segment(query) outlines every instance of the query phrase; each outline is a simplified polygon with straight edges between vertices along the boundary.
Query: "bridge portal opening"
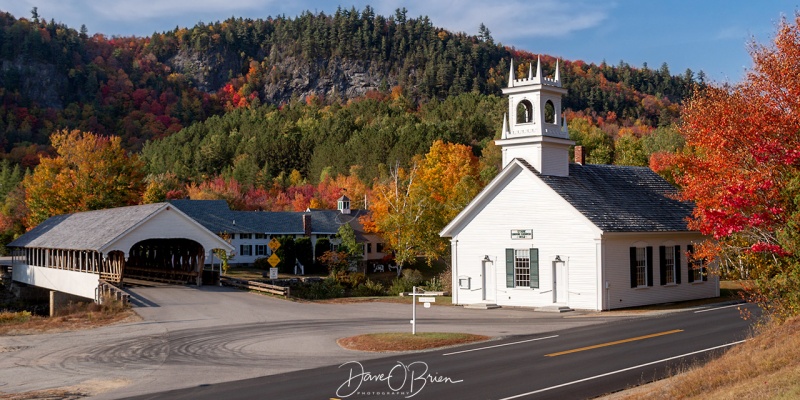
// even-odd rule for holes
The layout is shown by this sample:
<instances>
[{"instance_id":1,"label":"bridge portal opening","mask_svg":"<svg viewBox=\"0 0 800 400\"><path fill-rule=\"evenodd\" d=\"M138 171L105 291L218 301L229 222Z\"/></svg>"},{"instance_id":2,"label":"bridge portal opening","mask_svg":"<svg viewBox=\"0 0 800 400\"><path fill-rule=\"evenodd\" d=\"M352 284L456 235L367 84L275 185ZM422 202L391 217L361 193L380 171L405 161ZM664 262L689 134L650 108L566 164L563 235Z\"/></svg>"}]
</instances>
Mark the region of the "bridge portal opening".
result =
<instances>
[{"instance_id":1,"label":"bridge portal opening","mask_svg":"<svg viewBox=\"0 0 800 400\"><path fill-rule=\"evenodd\" d=\"M202 272L205 261L204 247L197 242L189 239L148 239L136 243L131 249L123 270L123 277L178 284L195 283L199 285L202 281Z\"/></svg>"}]
</instances>

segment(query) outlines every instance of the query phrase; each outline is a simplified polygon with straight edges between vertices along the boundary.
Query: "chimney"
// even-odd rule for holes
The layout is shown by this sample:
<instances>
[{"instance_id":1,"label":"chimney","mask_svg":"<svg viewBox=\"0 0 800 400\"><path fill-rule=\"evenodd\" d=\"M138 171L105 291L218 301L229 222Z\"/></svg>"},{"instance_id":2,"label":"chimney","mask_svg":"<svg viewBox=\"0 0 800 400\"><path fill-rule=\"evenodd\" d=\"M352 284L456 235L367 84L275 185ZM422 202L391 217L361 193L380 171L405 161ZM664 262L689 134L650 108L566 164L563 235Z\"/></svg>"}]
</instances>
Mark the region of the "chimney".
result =
<instances>
[{"instance_id":1,"label":"chimney","mask_svg":"<svg viewBox=\"0 0 800 400\"><path fill-rule=\"evenodd\" d=\"M582 165L586 164L585 163L585 154L583 146L578 145L574 147L574 155L575 163Z\"/></svg>"},{"instance_id":2,"label":"chimney","mask_svg":"<svg viewBox=\"0 0 800 400\"><path fill-rule=\"evenodd\" d=\"M312 232L311 215L309 214L303 214L302 217L303 224L304 234L306 237L310 237Z\"/></svg>"}]
</instances>

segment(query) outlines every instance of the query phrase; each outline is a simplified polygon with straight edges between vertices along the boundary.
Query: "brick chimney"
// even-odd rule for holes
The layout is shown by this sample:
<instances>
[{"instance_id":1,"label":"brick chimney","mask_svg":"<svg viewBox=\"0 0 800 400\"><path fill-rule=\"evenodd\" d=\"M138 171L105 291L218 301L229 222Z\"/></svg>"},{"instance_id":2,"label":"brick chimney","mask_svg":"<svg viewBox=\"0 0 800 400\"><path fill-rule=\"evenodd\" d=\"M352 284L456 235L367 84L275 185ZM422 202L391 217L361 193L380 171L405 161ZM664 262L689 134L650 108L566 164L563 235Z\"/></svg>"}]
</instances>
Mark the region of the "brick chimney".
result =
<instances>
[{"instance_id":1,"label":"brick chimney","mask_svg":"<svg viewBox=\"0 0 800 400\"><path fill-rule=\"evenodd\" d=\"M585 154L584 147L579 145L578 145L574 147L574 157L575 163L582 165L586 164L585 163Z\"/></svg>"},{"instance_id":2,"label":"brick chimney","mask_svg":"<svg viewBox=\"0 0 800 400\"><path fill-rule=\"evenodd\" d=\"M312 232L311 214L303 214L302 217L303 224L304 234L306 237L310 237Z\"/></svg>"}]
</instances>

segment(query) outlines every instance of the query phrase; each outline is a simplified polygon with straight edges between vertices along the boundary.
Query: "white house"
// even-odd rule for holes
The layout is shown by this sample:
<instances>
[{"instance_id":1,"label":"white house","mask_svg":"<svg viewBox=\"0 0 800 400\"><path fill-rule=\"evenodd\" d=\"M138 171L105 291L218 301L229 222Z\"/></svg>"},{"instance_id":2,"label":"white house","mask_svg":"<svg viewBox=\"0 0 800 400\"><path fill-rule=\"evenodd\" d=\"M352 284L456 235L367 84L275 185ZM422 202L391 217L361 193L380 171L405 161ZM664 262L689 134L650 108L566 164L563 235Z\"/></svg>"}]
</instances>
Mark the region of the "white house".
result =
<instances>
[{"instance_id":1,"label":"white house","mask_svg":"<svg viewBox=\"0 0 800 400\"><path fill-rule=\"evenodd\" d=\"M452 238L453 302L457 304L478 304L538 307L542 308L603 310L668 302L715 297L719 295L718 277L707 274L704 266L692 267L687 261L694 244L703 240L701 233L688 230L686 222L694 206L674 199L675 188L647 167L584 164L583 148L575 147L576 163L570 163L569 150L572 145L561 112L561 98L567 91L562 87L557 64L554 78L543 77L540 62L535 72L531 69L526 79L514 79L513 60L508 84L502 91L509 97L509 111L504 120L501 138L495 143L502 148L503 170L440 234Z\"/></svg>"},{"instance_id":2,"label":"white house","mask_svg":"<svg viewBox=\"0 0 800 400\"><path fill-rule=\"evenodd\" d=\"M343 195L338 201L338 210L308 209L304 212L235 211L230 209L225 200L173 200L169 202L209 230L220 235L226 234L235 250L235 255L229 262L234 265L252 265L257 259L269 257L273 252L269 245L271 239L286 236L295 238L306 237L311 239L312 249L316 248L317 239L328 238L334 248L342 241L336 236L341 225L348 224L354 229L357 241L362 244L364 249L363 260L367 262L378 262L386 255L383 251L383 242L379 236L365 232L359 220L369 210L351 209L351 200Z\"/></svg>"}]
</instances>

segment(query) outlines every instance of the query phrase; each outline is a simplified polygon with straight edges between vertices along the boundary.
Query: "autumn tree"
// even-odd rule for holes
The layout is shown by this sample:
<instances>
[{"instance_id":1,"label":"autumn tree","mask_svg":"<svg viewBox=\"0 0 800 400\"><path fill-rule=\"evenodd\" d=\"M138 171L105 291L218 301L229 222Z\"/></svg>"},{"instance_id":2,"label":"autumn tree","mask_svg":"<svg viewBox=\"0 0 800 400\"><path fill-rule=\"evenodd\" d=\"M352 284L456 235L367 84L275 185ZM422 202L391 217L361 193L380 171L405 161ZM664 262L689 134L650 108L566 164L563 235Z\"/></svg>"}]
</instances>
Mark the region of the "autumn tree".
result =
<instances>
[{"instance_id":1,"label":"autumn tree","mask_svg":"<svg viewBox=\"0 0 800 400\"><path fill-rule=\"evenodd\" d=\"M396 261L401 265L414 262L417 254L423 254L429 264L446 254L449 248L447 241L438 235L441 229L465 207L481 188L479 164L470 147L464 145L452 144L436 141L424 157L416 156L409 168L396 167L392 169L390 179L376 184L373 188L373 199L368 218L363 220L366 229L381 234L388 245L394 251Z\"/></svg>"},{"instance_id":2,"label":"autumn tree","mask_svg":"<svg viewBox=\"0 0 800 400\"><path fill-rule=\"evenodd\" d=\"M773 44L751 46L754 67L740 84L709 87L696 93L683 110L683 124L679 130L686 139L686 149L672 161L678 172L675 180L681 185L683 198L694 202L696 206L690 226L712 237L702 247L699 256L718 260L723 273L753 282L747 289L751 297L780 319L800 313L800 77L797 73L800 68L800 14L793 23L781 21Z\"/></svg>"},{"instance_id":3,"label":"autumn tree","mask_svg":"<svg viewBox=\"0 0 800 400\"><path fill-rule=\"evenodd\" d=\"M138 204L145 186L143 170L143 166L136 155L128 155L122 147L120 138L100 136L75 130L71 131L64 130L54 133L51 137L51 142L57 153L55 157L42 157L39 164L23 182L25 190L25 202L29 212L26 225L29 229L54 215Z\"/></svg>"}]
</instances>

